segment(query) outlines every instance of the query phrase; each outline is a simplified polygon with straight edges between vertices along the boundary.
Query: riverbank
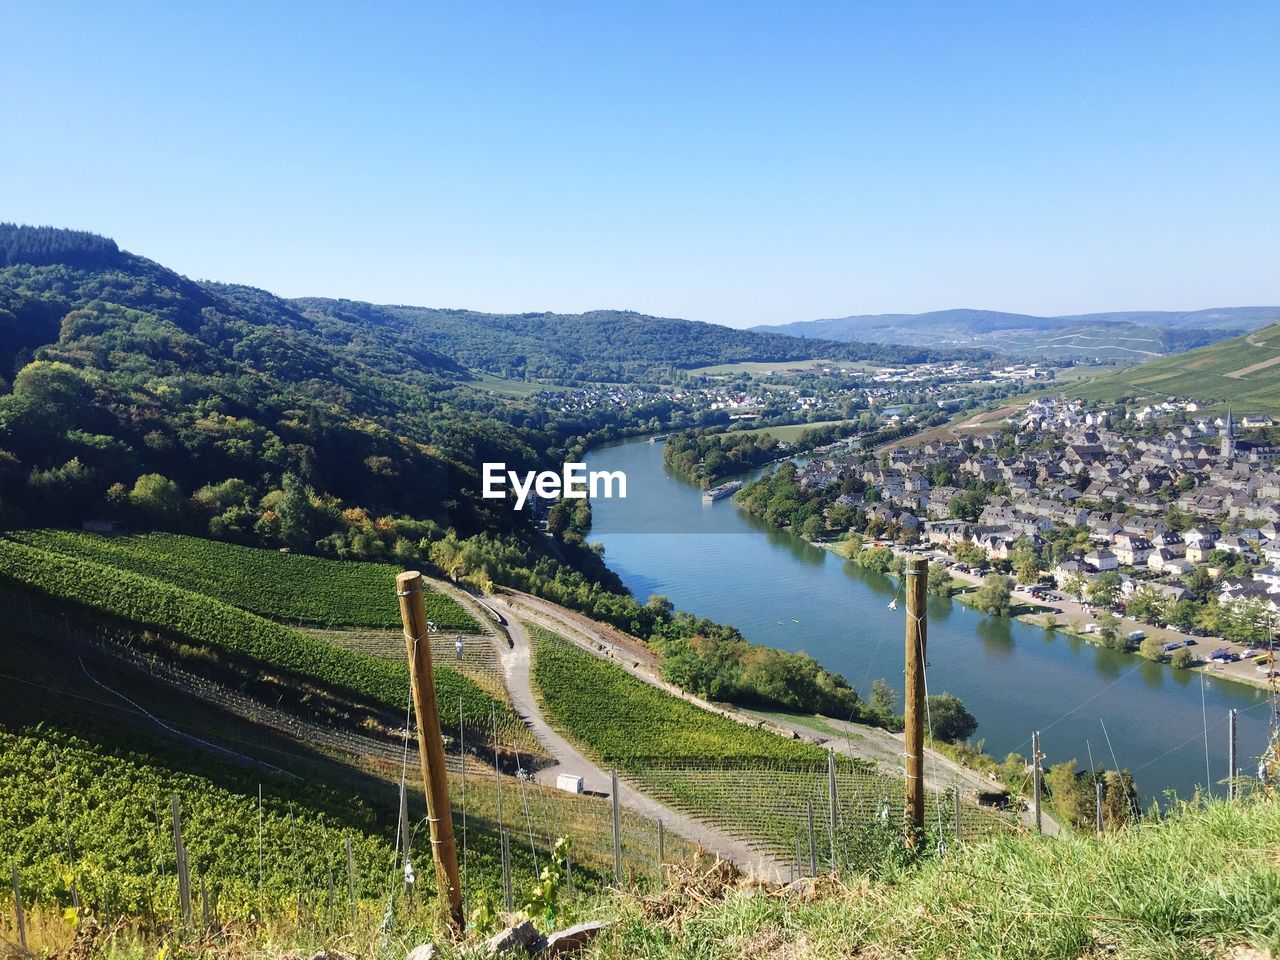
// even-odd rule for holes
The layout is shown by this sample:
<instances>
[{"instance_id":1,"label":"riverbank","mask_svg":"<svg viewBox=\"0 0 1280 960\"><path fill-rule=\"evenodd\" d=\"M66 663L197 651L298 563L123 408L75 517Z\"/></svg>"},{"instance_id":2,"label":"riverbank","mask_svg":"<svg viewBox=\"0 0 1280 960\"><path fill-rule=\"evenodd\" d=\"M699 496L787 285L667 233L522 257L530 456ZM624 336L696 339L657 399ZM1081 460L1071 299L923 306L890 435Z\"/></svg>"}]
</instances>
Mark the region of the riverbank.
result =
<instances>
[{"instance_id":1,"label":"riverbank","mask_svg":"<svg viewBox=\"0 0 1280 960\"><path fill-rule=\"evenodd\" d=\"M1123 634L1138 630L1162 643L1194 641L1193 652L1199 658L1184 670L1188 673L1199 673L1259 689L1270 690L1270 684L1258 674L1251 659L1245 658L1231 664L1203 659L1210 651L1225 648L1242 655L1246 647L1220 637L1190 637L1174 629L1152 625L1116 613L1119 631ZM1085 633L1084 626L1095 621L1097 615L1090 606L1065 597L1047 606L1020 599L1016 590L1013 597L1015 608L1030 605L1040 607L1040 611L1024 611L1016 614L1012 619L1057 632L1099 647L1105 647L1097 633ZM928 555L932 552L907 549L887 541L867 541L867 545L888 547L896 556ZM948 568L952 580L974 588L981 584L982 577ZM817 544L843 557L848 557L833 544ZM1126 654L1144 662L1155 663L1127 650ZM949 599L973 607L959 596L954 594Z\"/></svg>"},{"instance_id":2,"label":"riverbank","mask_svg":"<svg viewBox=\"0 0 1280 960\"><path fill-rule=\"evenodd\" d=\"M1027 754L1032 731L1046 731L1041 745L1050 763L1106 754L1109 765L1133 769L1145 804L1163 798L1169 789L1187 797L1212 779L1218 793L1217 772L1226 769L1228 714L1238 713L1238 756L1255 758L1267 745L1266 694L1254 685L1208 682L1202 692L1196 677L1009 618L980 616L964 605L929 596L930 692L949 692L962 699L980 723L979 735L992 755ZM624 470L628 478L628 499L595 501L590 542L604 549L606 562L637 598L661 595L679 609L738 627L749 641L786 651L807 653L863 691L880 677L902 696L902 608L888 609L898 589L893 580L854 565L786 531L759 520L727 501L704 505L700 489L680 481L664 468L661 445L639 440L596 449L586 459L590 469ZM1212 778L1206 777L1204 730L1207 715Z\"/></svg>"}]
</instances>

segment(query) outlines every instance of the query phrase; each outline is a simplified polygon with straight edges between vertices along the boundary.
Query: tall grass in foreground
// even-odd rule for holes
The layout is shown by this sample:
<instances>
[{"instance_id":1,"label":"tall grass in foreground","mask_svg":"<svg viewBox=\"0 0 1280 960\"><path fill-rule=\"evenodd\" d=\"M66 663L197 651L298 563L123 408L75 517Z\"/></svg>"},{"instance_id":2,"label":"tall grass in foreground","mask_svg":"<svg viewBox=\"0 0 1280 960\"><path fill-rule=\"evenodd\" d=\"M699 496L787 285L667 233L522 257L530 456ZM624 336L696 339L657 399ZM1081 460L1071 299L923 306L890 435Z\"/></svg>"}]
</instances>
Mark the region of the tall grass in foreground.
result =
<instances>
[{"instance_id":1,"label":"tall grass in foreground","mask_svg":"<svg viewBox=\"0 0 1280 960\"><path fill-rule=\"evenodd\" d=\"M703 909L691 908L677 932L645 920L638 904L630 906L618 930L592 950L592 957L705 958L886 956L992 958L1066 958L1104 956L1165 958L1217 956L1236 943L1274 949L1280 946L1280 807L1273 804L1216 802L1203 807L1188 806L1169 819L1144 824L1103 837L1012 837L952 852L943 859L903 870L894 881L881 883L846 877L847 887L812 899L766 896L740 891Z\"/></svg>"},{"instance_id":2,"label":"tall grass in foreground","mask_svg":"<svg viewBox=\"0 0 1280 960\"><path fill-rule=\"evenodd\" d=\"M849 875L843 885L821 881L808 892L740 886L722 898L714 888L639 898L621 893L576 898L558 914L558 927L589 918L617 918L617 924L581 955L587 960L729 960L820 960L842 957L980 958L984 960L1059 960L1063 958L1224 958L1257 960L1280 946L1280 806L1252 800L1231 805L1220 800L1097 838L1080 836L1049 838L1019 835L953 850L944 857L902 867L885 882ZM414 943L436 941L441 960L476 958L483 935L475 932L462 946L443 943L427 906L385 936L372 914L355 929L337 935L281 920L253 930L236 929L224 940L160 943L125 932L96 944L93 954L118 960L156 960L157 956L258 960L334 947L364 959L401 960ZM36 917L41 946L66 942L43 932L47 918ZM1256 947L1258 952L1233 952L1239 946Z\"/></svg>"}]
</instances>

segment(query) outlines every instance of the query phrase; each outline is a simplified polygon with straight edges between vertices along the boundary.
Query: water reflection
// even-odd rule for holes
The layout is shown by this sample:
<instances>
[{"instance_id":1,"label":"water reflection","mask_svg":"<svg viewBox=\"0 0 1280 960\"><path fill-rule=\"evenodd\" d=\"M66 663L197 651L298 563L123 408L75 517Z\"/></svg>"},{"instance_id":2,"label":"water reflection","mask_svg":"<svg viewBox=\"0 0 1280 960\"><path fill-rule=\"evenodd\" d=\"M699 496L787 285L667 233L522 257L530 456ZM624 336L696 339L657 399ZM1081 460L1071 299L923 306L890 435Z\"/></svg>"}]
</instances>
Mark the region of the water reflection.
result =
<instances>
[{"instance_id":1,"label":"water reflection","mask_svg":"<svg viewBox=\"0 0 1280 960\"><path fill-rule=\"evenodd\" d=\"M1151 661L1147 661L1140 665L1138 672L1147 688L1155 690L1160 688L1164 685L1166 670L1159 664Z\"/></svg>"},{"instance_id":2,"label":"water reflection","mask_svg":"<svg viewBox=\"0 0 1280 960\"><path fill-rule=\"evenodd\" d=\"M1010 657L1014 652L1014 643L1011 626L1012 622L1006 618L977 615L976 631L982 642L982 647L984 651L991 655L1003 658Z\"/></svg>"}]
</instances>

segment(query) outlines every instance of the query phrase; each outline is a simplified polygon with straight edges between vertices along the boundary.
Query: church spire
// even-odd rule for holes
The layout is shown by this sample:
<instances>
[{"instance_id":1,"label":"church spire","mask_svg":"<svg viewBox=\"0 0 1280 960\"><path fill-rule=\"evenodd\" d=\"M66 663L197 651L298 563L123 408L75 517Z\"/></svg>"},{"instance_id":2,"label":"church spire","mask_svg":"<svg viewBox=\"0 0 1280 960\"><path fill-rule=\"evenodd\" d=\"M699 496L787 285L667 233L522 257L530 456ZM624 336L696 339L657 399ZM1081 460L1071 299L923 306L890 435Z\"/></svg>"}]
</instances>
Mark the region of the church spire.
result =
<instances>
[{"instance_id":1,"label":"church spire","mask_svg":"<svg viewBox=\"0 0 1280 960\"><path fill-rule=\"evenodd\" d=\"M1229 404L1227 416L1221 433L1220 444L1220 454L1222 458L1227 459L1233 458L1235 454L1235 444L1234 423L1230 404Z\"/></svg>"}]
</instances>

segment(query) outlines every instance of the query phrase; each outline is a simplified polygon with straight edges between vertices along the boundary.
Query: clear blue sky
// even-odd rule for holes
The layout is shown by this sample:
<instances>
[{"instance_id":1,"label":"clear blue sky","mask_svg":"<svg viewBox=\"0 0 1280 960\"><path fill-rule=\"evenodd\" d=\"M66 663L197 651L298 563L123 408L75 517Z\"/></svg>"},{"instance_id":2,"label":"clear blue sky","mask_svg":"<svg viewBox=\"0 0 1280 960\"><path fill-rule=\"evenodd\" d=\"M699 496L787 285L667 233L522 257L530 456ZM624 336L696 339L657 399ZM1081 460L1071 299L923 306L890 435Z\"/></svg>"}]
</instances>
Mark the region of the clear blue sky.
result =
<instances>
[{"instance_id":1,"label":"clear blue sky","mask_svg":"<svg viewBox=\"0 0 1280 960\"><path fill-rule=\"evenodd\" d=\"M5 48L0 60L0 219L93 229L193 277L248 283L278 292L508 311L618 307L739 325L875 312L907 312L962 306L1045 313L1280 303L1280 3L557 3L357 4L123 3L70 5L0 2Z\"/></svg>"}]
</instances>

